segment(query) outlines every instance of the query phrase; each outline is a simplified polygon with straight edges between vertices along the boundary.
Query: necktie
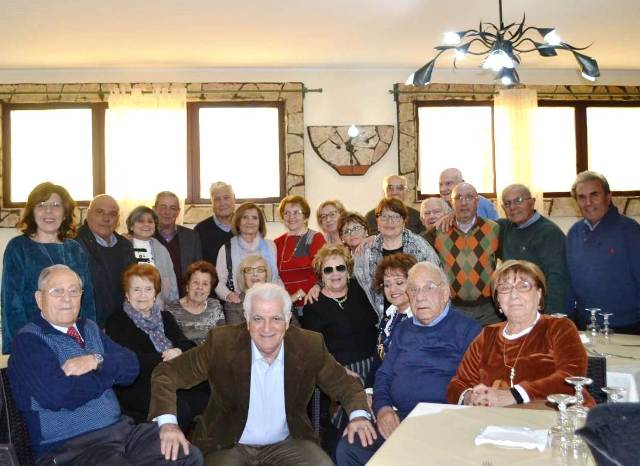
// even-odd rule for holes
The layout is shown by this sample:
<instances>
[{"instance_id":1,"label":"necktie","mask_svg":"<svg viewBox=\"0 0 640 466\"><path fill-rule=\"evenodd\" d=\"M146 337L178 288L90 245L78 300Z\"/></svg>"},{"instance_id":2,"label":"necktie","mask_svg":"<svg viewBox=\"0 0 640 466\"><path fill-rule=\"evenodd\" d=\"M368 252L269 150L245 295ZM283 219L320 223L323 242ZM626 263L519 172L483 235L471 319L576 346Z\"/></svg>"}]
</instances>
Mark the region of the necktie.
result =
<instances>
[{"instance_id":1,"label":"necktie","mask_svg":"<svg viewBox=\"0 0 640 466\"><path fill-rule=\"evenodd\" d=\"M85 344L81 336L75 327L71 326L72 327L68 327L67 334L68 335L74 339L83 349L85 345Z\"/></svg>"}]
</instances>

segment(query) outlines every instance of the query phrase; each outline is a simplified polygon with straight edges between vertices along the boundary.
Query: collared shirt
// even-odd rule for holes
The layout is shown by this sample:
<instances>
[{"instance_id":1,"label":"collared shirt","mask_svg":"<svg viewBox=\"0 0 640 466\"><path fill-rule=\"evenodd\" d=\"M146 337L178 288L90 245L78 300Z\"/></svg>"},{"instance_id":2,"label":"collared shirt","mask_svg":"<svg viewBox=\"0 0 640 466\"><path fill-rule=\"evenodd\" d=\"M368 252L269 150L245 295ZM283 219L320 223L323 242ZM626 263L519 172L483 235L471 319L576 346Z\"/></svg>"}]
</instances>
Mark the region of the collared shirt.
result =
<instances>
[{"instance_id":1,"label":"collared shirt","mask_svg":"<svg viewBox=\"0 0 640 466\"><path fill-rule=\"evenodd\" d=\"M117 241L117 239L114 233L112 233L109 237L109 241L104 240L102 237L96 234L92 231L97 243L101 246L106 247L112 247L116 245Z\"/></svg>"},{"instance_id":2,"label":"collared shirt","mask_svg":"<svg viewBox=\"0 0 640 466\"><path fill-rule=\"evenodd\" d=\"M456 218L456 226L462 231L466 234L467 233L472 229L476 222L476 218L475 215L473 219L470 223L464 224L460 223Z\"/></svg>"},{"instance_id":3,"label":"collared shirt","mask_svg":"<svg viewBox=\"0 0 640 466\"><path fill-rule=\"evenodd\" d=\"M275 358L270 365L264 358L252 340L251 345L252 355L250 397L247 419L244 429L239 441L240 444L259 446L271 444L285 440L289 435L289 431L286 418L284 387L284 342Z\"/></svg>"},{"instance_id":4,"label":"collared shirt","mask_svg":"<svg viewBox=\"0 0 640 466\"><path fill-rule=\"evenodd\" d=\"M175 225L172 231L168 234L166 234L163 230L157 229L158 232L166 242L170 242L176 235L177 233L177 229Z\"/></svg>"},{"instance_id":5,"label":"collared shirt","mask_svg":"<svg viewBox=\"0 0 640 466\"><path fill-rule=\"evenodd\" d=\"M450 302L448 302L445 308L438 317L436 317L433 321L428 324L424 324L419 321L416 316L413 316L412 321L413 319L413 324L420 327L433 327L435 326L443 320L448 315L450 308Z\"/></svg>"},{"instance_id":6,"label":"collared shirt","mask_svg":"<svg viewBox=\"0 0 640 466\"><path fill-rule=\"evenodd\" d=\"M66 334L68 330L68 327L60 326L54 324L50 322L46 319L42 313L41 314L42 318L48 322L52 327L61 332ZM78 330L77 325L74 323L72 326L77 330Z\"/></svg>"},{"instance_id":7,"label":"collared shirt","mask_svg":"<svg viewBox=\"0 0 640 466\"><path fill-rule=\"evenodd\" d=\"M225 232L231 232L232 227L231 226L230 224L225 224L219 221L215 215L213 215L213 220L216 225L222 230Z\"/></svg>"},{"instance_id":8,"label":"collared shirt","mask_svg":"<svg viewBox=\"0 0 640 466\"><path fill-rule=\"evenodd\" d=\"M524 229L536 222L536 221L540 219L541 215L536 211L534 211L534 214L526 221L522 224L515 227L518 229Z\"/></svg>"},{"instance_id":9,"label":"collared shirt","mask_svg":"<svg viewBox=\"0 0 640 466\"><path fill-rule=\"evenodd\" d=\"M590 231L594 231L597 226L599 225L600 221L599 221L592 225L587 219L583 219L583 221Z\"/></svg>"}]
</instances>

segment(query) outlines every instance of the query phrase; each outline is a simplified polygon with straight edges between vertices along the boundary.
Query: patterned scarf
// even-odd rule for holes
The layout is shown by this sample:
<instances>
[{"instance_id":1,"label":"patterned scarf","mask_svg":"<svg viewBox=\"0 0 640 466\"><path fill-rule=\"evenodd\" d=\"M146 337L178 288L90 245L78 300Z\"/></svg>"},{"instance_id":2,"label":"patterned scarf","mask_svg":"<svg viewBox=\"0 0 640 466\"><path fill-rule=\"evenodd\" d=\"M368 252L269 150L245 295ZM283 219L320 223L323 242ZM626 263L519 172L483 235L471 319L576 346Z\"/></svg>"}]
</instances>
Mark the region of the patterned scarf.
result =
<instances>
[{"instance_id":1,"label":"patterned scarf","mask_svg":"<svg viewBox=\"0 0 640 466\"><path fill-rule=\"evenodd\" d=\"M124 311L131 319L137 327L148 335L156 350L161 353L173 347L172 342L164 335L164 327L162 319L160 306L158 304L154 304L149 317L144 316L143 314L133 308L129 302L125 302L123 306Z\"/></svg>"}]
</instances>

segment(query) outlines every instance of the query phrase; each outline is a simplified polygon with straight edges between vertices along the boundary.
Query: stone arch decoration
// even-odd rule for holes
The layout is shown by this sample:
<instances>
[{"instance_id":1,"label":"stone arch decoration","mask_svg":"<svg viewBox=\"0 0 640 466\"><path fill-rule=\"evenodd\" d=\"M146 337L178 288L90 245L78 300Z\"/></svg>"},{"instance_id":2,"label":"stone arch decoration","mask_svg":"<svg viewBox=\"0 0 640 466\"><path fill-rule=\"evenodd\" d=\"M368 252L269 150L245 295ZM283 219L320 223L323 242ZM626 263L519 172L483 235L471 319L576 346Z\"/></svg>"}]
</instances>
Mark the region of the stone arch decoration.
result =
<instances>
[{"instance_id":1,"label":"stone arch decoration","mask_svg":"<svg viewBox=\"0 0 640 466\"><path fill-rule=\"evenodd\" d=\"M393 125L356 125L359 131L359 135L354 137L349 136L348 132L349 126L307 126L311 147L321 159L343 176L360 176L365 174L371 166L378 162L386 153L393 139L394 129Z\"/></svg>"}]
</instances>

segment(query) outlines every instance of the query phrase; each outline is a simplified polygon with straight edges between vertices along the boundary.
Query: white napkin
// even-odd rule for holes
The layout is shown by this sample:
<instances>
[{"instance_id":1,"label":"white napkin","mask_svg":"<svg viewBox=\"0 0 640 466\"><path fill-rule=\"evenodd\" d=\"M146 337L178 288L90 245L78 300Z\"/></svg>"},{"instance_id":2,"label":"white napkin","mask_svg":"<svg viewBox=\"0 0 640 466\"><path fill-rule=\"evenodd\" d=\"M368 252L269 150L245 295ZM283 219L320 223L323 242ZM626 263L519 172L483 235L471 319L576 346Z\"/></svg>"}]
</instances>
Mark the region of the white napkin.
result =
<instances>
[{"instance_id":1,"label":"white napkin","mask_svg":"<svg viewBox=\"0 0 640 466\"><path fill-rule=\"evenodd\" d=\"M504 447L531 449L536 449L542 452L545 448L547 443L548 433L547 429L533 429L525 427L509 426L487 426L475 439L475 445L488 444L492 444Z\"/></svg>"}]
</instances>

